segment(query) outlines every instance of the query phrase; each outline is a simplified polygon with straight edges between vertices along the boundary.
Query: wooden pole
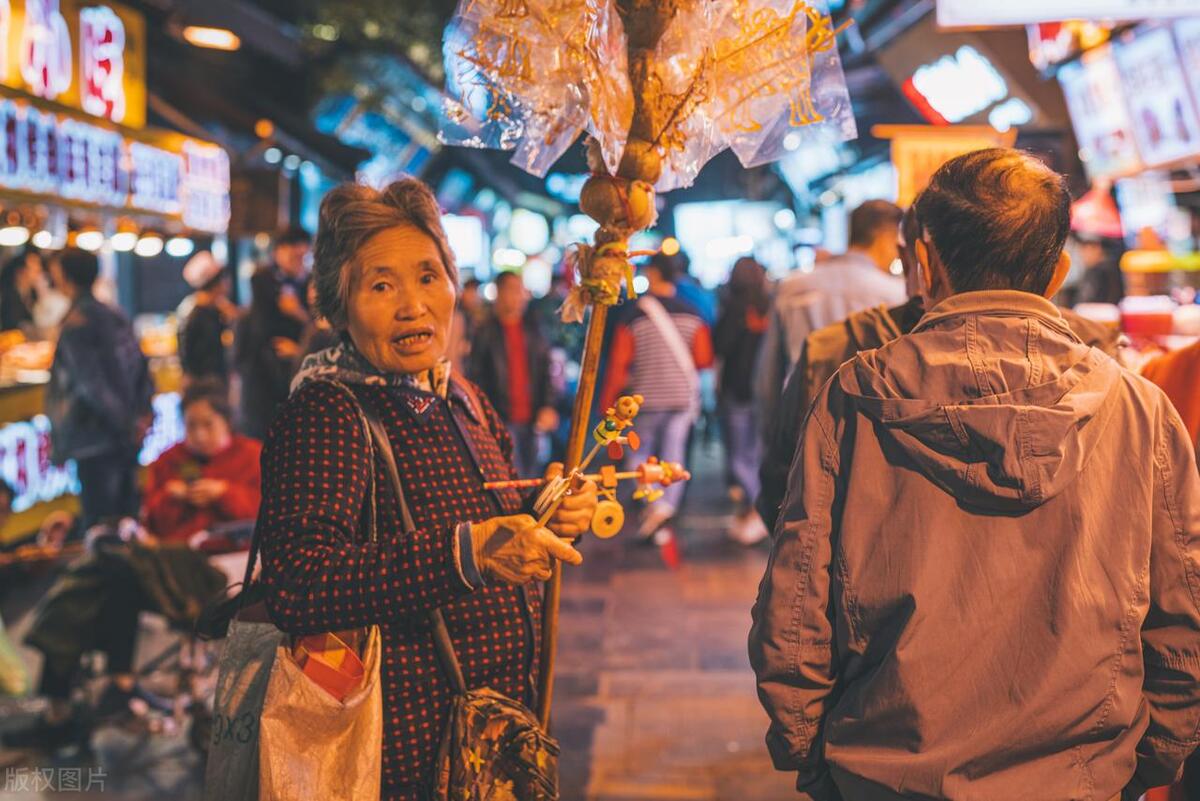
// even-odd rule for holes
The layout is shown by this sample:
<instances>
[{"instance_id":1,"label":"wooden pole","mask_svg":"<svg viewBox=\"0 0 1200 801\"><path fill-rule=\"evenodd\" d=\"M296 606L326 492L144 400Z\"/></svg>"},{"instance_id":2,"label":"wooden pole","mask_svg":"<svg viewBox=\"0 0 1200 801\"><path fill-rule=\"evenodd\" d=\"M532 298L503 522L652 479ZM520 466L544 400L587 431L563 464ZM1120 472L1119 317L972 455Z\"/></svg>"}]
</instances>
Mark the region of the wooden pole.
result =
<instances>
[{"instance_id":1,"label":"wooden pole","mask_svg":"<svg viewBox=\"0 0 1200 801\"><path fill-rule=\"evenodd\" d=\"M599 366L609 307L593 303L585 344L572 420L572 424L564 466L565 476L578 466L583 456L591 426L591 410L596 390ZM541 647L539 668L538 714L543 730L549 732L553 693L559 610L562 587L562 563L554 560L552 575L544 593Z\"/></svg>"}]
</instances>

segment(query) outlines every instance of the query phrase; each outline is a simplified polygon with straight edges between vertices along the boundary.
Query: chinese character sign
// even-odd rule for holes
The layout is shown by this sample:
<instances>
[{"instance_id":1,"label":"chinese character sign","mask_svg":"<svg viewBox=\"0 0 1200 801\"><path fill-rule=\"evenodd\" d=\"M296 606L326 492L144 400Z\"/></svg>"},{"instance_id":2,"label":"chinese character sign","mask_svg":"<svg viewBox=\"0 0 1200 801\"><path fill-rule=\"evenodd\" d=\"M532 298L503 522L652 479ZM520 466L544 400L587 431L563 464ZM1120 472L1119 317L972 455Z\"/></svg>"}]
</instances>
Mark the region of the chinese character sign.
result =
<instances>
[{"instance_id":1,"label":"chinese character sign","mask_svg":"<svg viewBox=\"0 0 1200 801\"><path fill-rule=\"evenodd\" d=\"M20 52L20 72L30 91L37 96L53 100L70 89L72 77L72 54L71 39L66 20L59 7L59 0L27 0Z\"/></svg>"},{"instance_id":2,"label":"chinese character sign","mask_svg":"<svg viewBox=\"0 0 1200 801\"><path fill-rule=\"evenodd\" d=\"M125 28L121 20L109 7L100 6L82 9L80 13L80 50L81 104L84 111L117 122L124 121L126 107L124 81Z\"/></svg>"},{"instance_id":3,"label":"chinese character sign","mask_svg":"<svg viewBox=\"0 0 1200 801\"><path fill-rule=\"evenodd\" d=\"M134 128L145 127L146 108L145 57L146 40L145 19L138 11L119 3L96 0L0 0L0 84Z\"/></svg>"}]
</instances>

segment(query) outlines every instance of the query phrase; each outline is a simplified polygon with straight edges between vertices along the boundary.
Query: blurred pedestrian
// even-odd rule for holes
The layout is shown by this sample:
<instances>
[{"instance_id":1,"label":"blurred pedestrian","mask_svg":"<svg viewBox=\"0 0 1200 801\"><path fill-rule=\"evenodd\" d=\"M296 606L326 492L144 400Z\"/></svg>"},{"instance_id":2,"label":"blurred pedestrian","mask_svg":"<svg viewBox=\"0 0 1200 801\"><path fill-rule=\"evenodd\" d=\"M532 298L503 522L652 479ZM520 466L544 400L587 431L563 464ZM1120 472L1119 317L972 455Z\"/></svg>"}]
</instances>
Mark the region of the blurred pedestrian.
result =
<instances>
[{"instance_id":1,"label":"blurred pedestrian","mask_svg":"<svg viewBox=\"0 0 1200 801\"><path fill-rule=\"evenodd\" d=\"M329 322L317 312L317 295L315 281L311 275L306 289L307 307L313 310L309 322L302 331L298 345L299 356L294 360L294 367L298 370L304 358L308 356L336 345L340 341L337 333Z\"/></svg>"},{"instance_id":2,"label":"blurred pedestrian","mask_svg":"<svg viewBox=\"0 0 1200 801\"><path fill-rule=\"evenodd\" d=\"M1200 453L1200 341L1191 345L1156 358L1142 367L1142 375L1157 385L1165 392L1180 415L1189 432L1196 450ZM1194 799L1200 797L1200 752L1195 752L1186 762L1182 782L1179 787L1183 792L1183 799Z\"/></svg>"},{"instance_id":3,"label":"blurred pedestrian","mask_svg":"<svg viewBox=\"0 0 1200 801\"><path fill-rule=\"evenodd\" d=\"M306 291L310 269L312 237L306 230L298 226L292 226L277 233L272 244L271 261L270 268L279 280L284 312L304 323L308 313L307 296Z\"/></svg>"},{"instance_id":4,"label":"blurred pedestrian","mask_svg":"<svg viewBox=\"0 0 1200 801\"><path fill-rule=\"evenodd\" d=\"M699 312L706 325L713 326L717 318L718 310L718 301L715 293L703 286L699 280L690 273L691 260L685 250L680 250L670 258L676 262L675 272L678 277L676 281L676 297L681 300L690 304Z\"/></svg>"},{"instance_id":5,"label":"blurred pedestrian","mask_svg":"<svg viewBox=\"0 0 1200 801\"><path fill-rule=\"evenodd\" d=\"M261 499L260 474L260 442L234 433L227 387L212 377L192 382L182 395L181 406L185 430L185 439L164 452L148 469L143 519L145 527L161 542L185 543L202 531L215 535L213 529L224 524L255 519Z\"/></svg>"},{"instance_id":6,"label":"blurred pedestrian","mask_svg":"<svg viewBox=\"0 0 1200 801\"><path fill-rule=\"evenodd\" d=\"M35 249L27 248L23 253L10 259L0 270L0 330L20 330L28 336L33 338L35 326L34 310L38 302L38 291L42 280L43 264L40 253Z\"/></svg>"},{"instance_id":7,"label":"blurred pedestrian","mask_svg":"<svg viewBox=\"0 0 1200 801\"><path fill-rule=\"evenodd\" d=\"M1070 271L1065 244L1071 200L1066 180L1026 153L991 148L958 157L941 166L916 204L922 231L915 248L929 310L912 332L843 365L819 393L804 427L770 560L754 607L750 654L762 702L772 720L767 740L777 768L795 771L800 798L1056 798L1133 799L1174 779L1191 748L1200 718L1200 480L1189 436L1164 394L1073 334L1051 301Z\"/></svg>"},{"instance_id":8,"label":"blurred pedestrian","mask_svg":"<svg viewBox=\"0 0 1200 801\"><path fill-rule=\"evenodd\" d=\"M788 378L776 414L767 424L766 452L760 470L761 487L757 507L769 531L774 529L787 487L788 474L803 430L803 423L813 401L838 368L858 353L875 349L913 330L925 313L925 301L920 268L914 247L922 234L914 206L905 211L900 228L898 246L909 300L902 305L889 308L882 305L854 313L844 321L822 328L806 337L801 356ZM1127 339L1116 329L1084 318L1068 310L1058 309L1066 324L1086 343L1120 360Z\"/></svg>"},{"instance_id":9,"label":"blurred pedestrian","mask_svg":"<svg viewBox=\"0 0 1200 801\"><path fill-rule=\"evenodd\" d=\"M283 307L281 285L275 271L263 269L256 272L251 279L251 302L248 310L238 323L235 339L235 364L241 380L241 412L240 427L243 433L255 439L263 439L278 408L287 398L296 358L300 352L299 340L308 318L303 323Z\"/></svg>"},{"instance_id":10,"label":"blurred pedestrian","mask_svg":"<svg viewBox=\"0 0 1200 801\"><path fill-rule=\"evenodd\" d=\"M495 280L496 292L492 318L477 329L472 345L467 374L489 398L507 427L514 444L513 459L519 473L526 477L539 476L544 464L539 457L540 444L558 425L557 400L551 379L549 346L533 315L528 312L529 297L519 272L502 272Z\"/></svg>"},{"instance_id":11,"label":"blurred pedestrian","mask_svg":"<svg viewBox=\"0 0 1200 801\"><path fill-rule=\"evenodd\" d=\"M888 307L902 305L906 299L904 281L890 271L898 257L896 233L903 212L894 204L883 200L871 200L856 208L850 215L849 248L844 255L818 262L811 272L793 272L781 280L776 289L770 323L757 368L756 393L763 423L773 420L785 379L798 360L805 339L814 331L843 320L854 312L880 305Z\"/></svg>"},{"instance_id":12,"label":"blurred pedestrian","mask_svg":"<svg viewBox=\"0 0 1200 801\"><path fill-rule=\"evenodd\" d=\"M230 283L226 271L209 251L201 251L189 259L183 270L183 278L194 291L184 302L187 308L178 332L180 362L184 375L190 381L213 377L227 384L230 372L228 353L233 341L232 325L236 322L237 308L229 298Z\"/></svg>"},{"instance_id":13,"label":"blurred pedestrian","mask_svg":"<svg viewBox=\"0 0 1200 801\"><path fill-rule=\"evenodd\" d=\"M636 427L642 442L640 453L627 452L627 469L650 454L668 462L685 463L687 443L700 409L700 370L712 367L714 358L711 332L694 306L676 298L679 261L660 253L652 257L641 272L649 281L649 289L637 302L617 308L613 315L613 336L609 353L609 365L600 394L600 409L612 408L621 394L640 395L644 398ZM638 527L638 538L649 542L679 511L685 485L676 483L666 489L664 495L646 508Z\"/></svg>"},{"instance_id":14,"label":"blurred pedestrian","mask_svg":"<svg viewBox=\"0 0 1200 801\"><path fill-rule=\"evenodd\" d=\"M56 282L72 300L57 346L46 396L46 413L51 422L52 457L57 464L75 459L81 488L82 523L84 530L102 520L137 515L139 506L137 484L138 452L152 420L151 400L155 390L147 362L130 323L122 313L99 302L92 294L100 270L96 254L70 248L52 263Z\"/></svg>"},{"instance_id":15,"label":"blurred pedestrian","mask_svg":"<svg viewBox=\"0 0 1200 801\"><path fill-rule=\"evenodd\" d=\"M729 534L742 544L753 544L765 538L768 533L754 507L759 491L758 471L761 445L753 394L753 371L768 323L770 299L765 268L751 257L743 257L736 262L725 290L726 294L713 334L714 350L719 366L718 401L724 443L727 483L736 508L736 521Z\"/></svg>"},{"instance_id":16,"label":"blurred pedestrian","mask_svg":"<svg viewBox=\"0 0 1200 801\"><path fill-rule=\"evenodd\" d=\"M1119 241L1088 235L1076 234L1077 250L1081 258L1084 272L1078 284L1075 295L1075 303L1094 303L1117 304L1125 297L1125 285L1124 276L1120 268L1120 253L1122 245Z\"/></svg>"}]
</instances>

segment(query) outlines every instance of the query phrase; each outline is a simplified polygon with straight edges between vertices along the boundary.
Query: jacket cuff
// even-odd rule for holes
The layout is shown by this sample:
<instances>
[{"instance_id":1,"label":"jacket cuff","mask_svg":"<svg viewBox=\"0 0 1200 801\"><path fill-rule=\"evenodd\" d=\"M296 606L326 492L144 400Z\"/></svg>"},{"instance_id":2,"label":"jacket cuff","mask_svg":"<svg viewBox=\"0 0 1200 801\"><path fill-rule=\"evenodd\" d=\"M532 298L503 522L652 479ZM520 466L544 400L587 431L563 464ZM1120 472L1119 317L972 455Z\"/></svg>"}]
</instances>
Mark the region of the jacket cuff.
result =
<instances>
[{"instance_id":1,"label":"jacket cuff","mask_svg":"<svg viewBox=\"0 0 1200 801\"><path fill-rule=\"evenodd\" d=\"M827 769L822 769L818 774L800 773L797 780L796 787L801 801L843 801L840 792Z\"/></svg>"},{"instance_id":2,"label":"jacket cuff","mask_svg":"<svg viewBox=\"0 0 1200 801\"><path fill-rule=\"evenodd\" d=\"M454 539L454 557L459 578L469 590L475 590L487 585L475 561L474 557L470 523L463 523L457 527Z\"/></svg>"}]
</instances>

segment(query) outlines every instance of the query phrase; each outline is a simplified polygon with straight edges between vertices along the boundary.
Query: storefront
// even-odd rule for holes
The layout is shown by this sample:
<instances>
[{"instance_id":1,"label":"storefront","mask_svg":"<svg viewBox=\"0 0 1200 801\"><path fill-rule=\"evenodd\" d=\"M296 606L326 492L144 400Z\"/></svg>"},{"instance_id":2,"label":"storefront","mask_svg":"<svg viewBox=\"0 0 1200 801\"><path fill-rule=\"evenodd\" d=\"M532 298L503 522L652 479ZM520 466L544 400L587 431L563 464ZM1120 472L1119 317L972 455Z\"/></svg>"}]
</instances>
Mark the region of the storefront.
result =
<instances>
[{"instance_id":1,"label":"storefront","mask_svg":"<svg viewBox=\"0 0 1200 801\"><path fill-rule=\"evenodd\" d=\"M97 252L102 264L102 285L111 301L129 296L120 276L132 273L141 260L156 260L165 252L175 270L200 241L207 243L224 235L230 218L230 160L224 148L177 132L147 126L145 22L139 13L116 3L0 1L0 228L0 242L8 258L28 243L49 253L70 245ZM73 465L56 466L50 463L50 422L42 415L45 382L53 355L52 342L22 342L22 336L7 334L0 347L0 477L15 488L14 517L0 535L0 544L28 535L50 510L73 507L78 486ZM142 337L160 393L154 400L155 420L141 457L144 465L183 436L177 396L179 375L171 341L150 329Z\"/></svg>"}]
</instances>

